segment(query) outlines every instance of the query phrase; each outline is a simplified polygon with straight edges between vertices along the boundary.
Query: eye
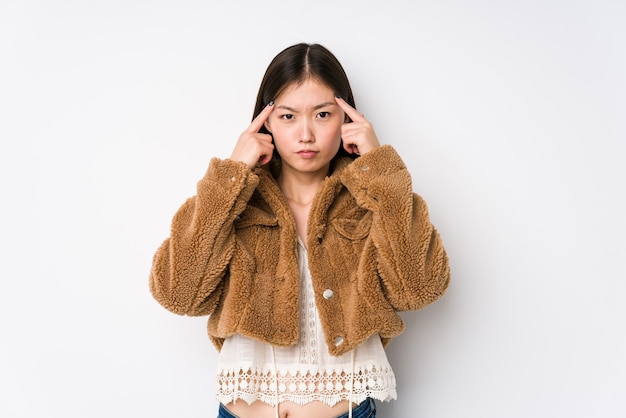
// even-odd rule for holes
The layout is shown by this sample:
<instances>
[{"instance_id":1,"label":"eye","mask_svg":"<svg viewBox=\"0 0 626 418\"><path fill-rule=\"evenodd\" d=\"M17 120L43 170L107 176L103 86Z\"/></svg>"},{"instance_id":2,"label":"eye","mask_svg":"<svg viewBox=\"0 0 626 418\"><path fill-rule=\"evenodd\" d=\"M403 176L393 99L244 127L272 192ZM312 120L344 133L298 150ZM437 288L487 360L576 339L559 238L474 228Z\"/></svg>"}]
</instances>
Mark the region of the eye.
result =
<instances>
[{"instance_id":1,"label":"eye","mask_svg":"<svg viewBox=\"0 0 626 418\"><path fill-rule=\"evenodd\" d=\"M324 111L320 112L318 114L319 119L320 118L328 118L330 116L330 112Z\"/></svg>"},{"instance_id":2,"label":"eye","mask_svg":"<svg viewBox=\"0 0 626 418\"><path fill-rule=\"evenodd\" d=\"M281 119L287 120L291 120L295 117L291 114L285 114L281 116Z\"/></svg>"}]
</instances>

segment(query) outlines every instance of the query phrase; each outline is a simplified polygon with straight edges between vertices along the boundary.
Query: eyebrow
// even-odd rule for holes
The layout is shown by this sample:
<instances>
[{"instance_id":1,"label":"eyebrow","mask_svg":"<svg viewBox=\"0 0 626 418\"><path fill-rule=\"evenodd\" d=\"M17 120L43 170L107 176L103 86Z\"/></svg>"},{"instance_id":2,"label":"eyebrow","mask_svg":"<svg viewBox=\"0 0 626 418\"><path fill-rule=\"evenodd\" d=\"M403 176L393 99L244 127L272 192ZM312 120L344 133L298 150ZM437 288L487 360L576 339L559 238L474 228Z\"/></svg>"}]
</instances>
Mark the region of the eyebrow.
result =
<instances>
[{"instance_id":1,"label":"eyebrow","mask_svg":"<svg viewBox=\"0 0 626 418\"><path fill-rule=\"evenodd\" d=\"M332 102L328 101L330 102L325 102L317 105L312 108L312 110L317 110L324 107L331 105L337 105L336 102ZM298 112L298 110L294 108L284 105L279 105L275 108L278 109L283 109L288 110L294 112Z\"/></svg>"}]
</instances>

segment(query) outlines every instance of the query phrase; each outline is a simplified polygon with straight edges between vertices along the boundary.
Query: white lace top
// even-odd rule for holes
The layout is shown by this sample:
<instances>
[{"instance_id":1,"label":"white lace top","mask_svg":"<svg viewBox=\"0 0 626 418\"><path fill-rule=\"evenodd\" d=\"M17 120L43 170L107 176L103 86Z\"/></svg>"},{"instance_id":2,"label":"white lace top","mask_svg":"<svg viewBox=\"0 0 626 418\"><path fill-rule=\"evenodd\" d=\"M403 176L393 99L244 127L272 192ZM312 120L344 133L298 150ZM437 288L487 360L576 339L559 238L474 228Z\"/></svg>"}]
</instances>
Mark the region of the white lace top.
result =
<instances>
[{"instance_id":1,"label":"white lace top","mask_svg":"<svg viewBox=\"0 0 626 418\"><path fill-rule=\"evenodd\" d=\"M226 339L218 358L217 381L217 399L224 404L240 399L249 403L258 400L274 406L284 401L289 401L302 405L316 400L332 406L342 400L349 399L358 404L369 397L383 401L397 399L395 378L378 335L374 335L352 351L336 358L328 353L315 302L315 298L304 245L299 239L298 261L300 269L300 340L297 345L287 348L276 347L236 334Z\"/></svg>"}]
</instances>

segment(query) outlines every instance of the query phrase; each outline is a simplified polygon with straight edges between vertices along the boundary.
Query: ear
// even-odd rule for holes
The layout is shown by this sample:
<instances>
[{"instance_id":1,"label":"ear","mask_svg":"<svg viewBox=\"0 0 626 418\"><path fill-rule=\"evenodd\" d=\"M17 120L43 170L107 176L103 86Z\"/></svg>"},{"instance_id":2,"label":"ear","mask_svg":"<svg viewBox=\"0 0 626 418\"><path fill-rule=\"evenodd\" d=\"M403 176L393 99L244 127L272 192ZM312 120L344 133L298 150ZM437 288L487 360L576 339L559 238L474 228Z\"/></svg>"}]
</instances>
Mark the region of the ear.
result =
<instances>
[{"instance_id":1,"label":"ear","mask_svg":"<svg viewBox=\"0 0 626 418\"><path fill-rule=\"evenodd\" d=\"M272 131L270 127L269 121L267 119L264 123L264 126L271 135Z\"/></svg>"}]
</instances>

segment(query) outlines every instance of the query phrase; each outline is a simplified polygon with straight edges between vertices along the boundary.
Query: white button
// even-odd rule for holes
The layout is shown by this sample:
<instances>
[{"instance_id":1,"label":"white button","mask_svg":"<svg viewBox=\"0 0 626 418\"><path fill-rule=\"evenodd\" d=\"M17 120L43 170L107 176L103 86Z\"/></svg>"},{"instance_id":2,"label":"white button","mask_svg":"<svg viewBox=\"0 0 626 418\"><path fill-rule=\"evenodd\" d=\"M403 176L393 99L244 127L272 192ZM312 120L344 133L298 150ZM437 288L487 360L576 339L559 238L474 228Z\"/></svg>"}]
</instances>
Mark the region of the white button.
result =
<instances>
[{"instance_id":1,"label":"white button","mask_svg":"<svg viewBox=\"0 0 626 418\"><path fill-rule=\"evenodd\" d=\"M237 179L233 176L233 177L230 178L230 181L233 182Z\"/></svg>"},{"instance_id":2,"label":"white button","mask_svg":"<svg viewBox=\"0 0 626 418\"><path fill-rule=\"evenodd\" d=\"M339 345L343 344L344 340L343 337L339 336L337 336L336 338L335 336L334 342L335 346L339 346Z\"/></svg>"},{"instance_id":3,"label":"white button","mask_svg":"<svg viewBox=\"0 0 626 418\"><path fill-rule=\"evenodd\" d=\"M327 289L323 291L323 296L325 299L329 299L333 297L334 292L331 289Z\"/></svg>"},{"instance_id":4,"label":"white button","mask_svg":"<svg viewBox=\"0 0 626 418\"><path fill-rule=\"evenodd\" d=\"M367 166L362 166L359 168L363 171L365 171L369 169L369 167Z\"/></svg>"}]
</instances>

